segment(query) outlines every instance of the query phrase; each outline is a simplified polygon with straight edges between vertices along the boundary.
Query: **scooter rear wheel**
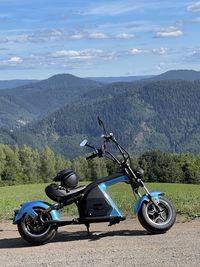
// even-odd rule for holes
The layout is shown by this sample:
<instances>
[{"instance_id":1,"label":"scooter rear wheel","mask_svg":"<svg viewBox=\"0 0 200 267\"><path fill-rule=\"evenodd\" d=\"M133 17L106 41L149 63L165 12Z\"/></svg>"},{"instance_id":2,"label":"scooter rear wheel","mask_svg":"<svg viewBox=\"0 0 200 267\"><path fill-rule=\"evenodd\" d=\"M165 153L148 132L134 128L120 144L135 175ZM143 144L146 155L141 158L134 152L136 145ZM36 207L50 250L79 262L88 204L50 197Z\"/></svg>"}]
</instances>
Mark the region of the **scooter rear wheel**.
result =
<instances>
[{"instance_id":1,"label":"scooter rear wheel","mask_svg":"<svg viewBox=\"0 0 200 267\"><path fill-rule=\"evenodd\" d=\"M33 245L42 245L47 243L56 235L57 229L55 226L41 222L44 221L52 220L51 215L48 213L42 214L43 208L39 207L36 207L32 209L39 215L37 219L35 221L30 215L26 214L17 222L18 230L22 238L28 242ZM42 220L40 218L40 216L42 216Z\"/></svg>"},{"instance_id":2,"label":"scooter rear wheel","mask_svg":"<svg viewBox=\"0 0 200 267\"><path fill-rule=\"evenodd\" d=\"M166 232L167 231L172 227L174 223L176 218L176 214L175 209L172 204L169 200L162 196L159 196L159 202L158 204L160 211L159 213L156 208L152 202L143 202L138 214L138 218L141 224L145 229L151 233L157 234L161 234Z\"/></svg>"}]
</instances>

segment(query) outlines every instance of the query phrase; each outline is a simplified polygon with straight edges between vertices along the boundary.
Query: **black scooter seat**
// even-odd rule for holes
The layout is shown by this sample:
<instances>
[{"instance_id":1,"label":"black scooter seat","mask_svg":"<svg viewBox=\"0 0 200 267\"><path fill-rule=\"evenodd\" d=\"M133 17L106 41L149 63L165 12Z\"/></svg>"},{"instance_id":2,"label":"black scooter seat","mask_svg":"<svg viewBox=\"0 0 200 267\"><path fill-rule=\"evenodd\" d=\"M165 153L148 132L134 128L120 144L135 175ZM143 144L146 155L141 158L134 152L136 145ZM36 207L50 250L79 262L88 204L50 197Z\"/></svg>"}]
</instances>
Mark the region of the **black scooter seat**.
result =
<instances>
[{"instance_id":1,"label":"black scooter seat","mask_svg":"<svg viewBox=\"0 0 200 267\"><path fill-rule=\"evenodd\" d=\"M86 187L87 186L81 186L71 189L68 193L66 190L66 196L73 194L81 193Z\"/></svg>"},{"instance_id":2,"label":"black scooter seat","mask_svg":"<svg viewBox=\"0 0 200 267\"><path fill-rule=\"evenodd\" d=\"M64 188L55 184L50 184L45 188L45 192L48 197L53 200L60 203L63 202L65 203L71 201L69 200L73 200L73 198L79 195L85 190L86 186L81 186L71 189L68 191Z\"/></svg>"}]
</instances>

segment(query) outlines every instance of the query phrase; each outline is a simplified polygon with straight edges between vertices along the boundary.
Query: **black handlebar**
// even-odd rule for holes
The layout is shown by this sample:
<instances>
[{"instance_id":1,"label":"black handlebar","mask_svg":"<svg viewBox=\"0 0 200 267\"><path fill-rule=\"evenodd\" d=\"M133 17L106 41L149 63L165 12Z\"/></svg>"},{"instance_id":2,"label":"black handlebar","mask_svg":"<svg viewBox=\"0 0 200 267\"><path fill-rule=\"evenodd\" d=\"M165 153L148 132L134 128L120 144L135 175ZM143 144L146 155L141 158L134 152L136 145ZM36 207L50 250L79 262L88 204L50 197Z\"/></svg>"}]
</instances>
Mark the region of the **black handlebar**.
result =
<instances>
[{"instance_id":1,"label":"black handlebar","mask_svg":"<svg viewBox=\"0 0 200 267\"><path fill-rule=\"evenodd\" d=\"M118 143L113 134L114 133L110 133L108 134L105 128L103 121L98 117L98 119L99 125L103 127L104 133L101 137L104 139L104 142L100 149L98 149L88 144L85 146L87 146L94 149L94 151L91 155L86 157L86 160L90 160L94 158L99 157L99 158L104 156L110 159L111 159L120 165L122 165L126 163L128 159L130 162L130 157L128 152ZM107 151L106 150L106 142L109 142L112 141L118 149L121 154L123 158L123 161L119 161L113 154Z\"/></svg>"},{"instance_id":2,"label":"black handlebar","mask_svg":"<svg viewBox=\"0 0 200 267\"><path fill-rule=\"evenodd\" d=\"M101 137L105 139L106 142L110 142L108 141L114 138L113 133L111 133L106 135L101 135Z\"/></svg>"},{"instance_id":3,"label":"black handlebar","mask_svg":"<svg viewBox=\"0 0 200 267\"><path fill-rule=\"evenodd\" d=\"M105 149L106 148L102 145L103 146L99 149L95 149L95 150L90 156L86 157L86 160L90 160L96 157L100 157L99 158L103 157Z\"/></svg>"},{"instance_id":4,"label":"black handlebar","mask_svg":"<svg viewBox=\"0 0 200 267\"><path fill-rule=\"evenodd\" d=\"M98 153L94 153L89 156L85 158L87 159L85 160L90 160L98 156Z\"/></svg>"}]
</instances>

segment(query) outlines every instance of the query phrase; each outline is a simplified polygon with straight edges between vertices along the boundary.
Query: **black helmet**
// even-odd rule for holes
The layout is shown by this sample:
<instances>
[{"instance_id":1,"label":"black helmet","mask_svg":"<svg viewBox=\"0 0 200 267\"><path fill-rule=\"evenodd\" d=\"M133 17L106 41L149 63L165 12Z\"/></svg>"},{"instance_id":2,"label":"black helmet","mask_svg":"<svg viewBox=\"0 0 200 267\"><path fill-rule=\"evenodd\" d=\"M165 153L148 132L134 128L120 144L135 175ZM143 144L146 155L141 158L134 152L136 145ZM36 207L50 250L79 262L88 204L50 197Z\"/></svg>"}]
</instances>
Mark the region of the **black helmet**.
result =
<instances>
[{"instance_id":1,"label":"black helmet","mask_svg":"<svg viewBox=\"0 0 200 267\"><path fill-rule=\"evenodd\" d=\"M70 169L65 169L61 171L60 171L53 180L55 181L59 181L61 182L61 186L67 188L67 189L71 189L76 187L78 183L78 178L76 174Z\"/></svg>"}]
</instances>

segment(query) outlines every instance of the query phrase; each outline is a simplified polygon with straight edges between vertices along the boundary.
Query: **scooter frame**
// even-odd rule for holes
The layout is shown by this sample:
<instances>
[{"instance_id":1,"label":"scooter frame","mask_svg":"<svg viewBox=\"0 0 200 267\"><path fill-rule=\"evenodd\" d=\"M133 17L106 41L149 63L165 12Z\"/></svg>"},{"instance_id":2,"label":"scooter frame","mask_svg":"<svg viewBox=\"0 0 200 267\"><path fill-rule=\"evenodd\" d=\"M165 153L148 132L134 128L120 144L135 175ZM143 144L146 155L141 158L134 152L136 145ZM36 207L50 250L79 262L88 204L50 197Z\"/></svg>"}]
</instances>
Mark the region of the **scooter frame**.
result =
<instances>
[{"instance_id":1,"label":"scooter frame","mask_svg":"<svg viewBox=\"0 0 200 267\"><path fill-rule=\"evenodd\" d=\"M42 223L48 224L52 224L58 227L74 224L85 224L87 228L89 235L89 227L90 223L107 222L111 225L118 223L121 221L126 219L122 213L112 199L108 193L107 188L113 185L121 182L130 183L130 178L127 176L122 174L117 176L107 177L89 184L85 189L84 192L90 190L96 186L99 188L107 202L112 208L109 217L95 217L85 218L80 216L79 218L71 220L62 220L62 219L58 211L59 209L63 208L64 205L56 203L57 204L52 205L46 202L42 201L35 201L23 203L20 210L16 210L14 219L13 224L17 224L18 221L26 214L30 215L33 219L38 219L38 215L33 208L38 207L45 209L43 212L49 212L53 220L45 221ZM150 200L146 194L145 194L139 198L135 205L134 212L136 215L139 211L144 201L149 202ZM149 194L159 203L159 196L164 194L161 192L153 191ZM42 216L40 219L42 220Z\"/></svg>"}]
</instances>

